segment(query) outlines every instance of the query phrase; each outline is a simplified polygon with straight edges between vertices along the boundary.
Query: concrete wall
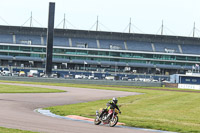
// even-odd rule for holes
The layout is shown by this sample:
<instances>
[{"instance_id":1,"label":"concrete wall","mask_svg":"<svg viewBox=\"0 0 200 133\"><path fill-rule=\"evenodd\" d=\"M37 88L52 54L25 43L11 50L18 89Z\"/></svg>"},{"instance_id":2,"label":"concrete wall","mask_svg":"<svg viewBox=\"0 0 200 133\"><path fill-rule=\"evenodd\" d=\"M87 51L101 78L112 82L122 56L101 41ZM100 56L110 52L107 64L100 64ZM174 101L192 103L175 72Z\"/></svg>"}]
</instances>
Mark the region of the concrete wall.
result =
<instances>
[{"instance_id":1,"label":"concrete wall","mask_svg":"<svg viewBox=\"0 0 200 133\"><path fill-rule=\"evenodd\" d=\"M178 84L176 83L164 83L165 87L176 88L178 88Z\"/></svg>"},{"instance_id":2,"label":"concrete wall","mask_svg":"<svg viewBox=\"0 0 200 133\"><path fill-rule=\"evenodd\" d=\"M178 84L178 88L183 89L189 89L200 90L200 85L188 84Z\"/></svg>"},{"instance_id":3,"label":"concrete wall","mask_svg":"<svg viewBox=\"0 0 200 133\"><path fill-rule=\"evenodd\" d=\"M20 81L37 82L41 82L58 83L64 83L81 84L88 84L105 85L114 85L131 86L144 86L157 87L161 87L161 83L157 82L142 82L126 81L117 81L101 80L92 80L76 79L70 79L54 78L41 78L25 77L16 77L4 76L0 76L0 80L16 81Z\"/></svg>"}]
</instances>

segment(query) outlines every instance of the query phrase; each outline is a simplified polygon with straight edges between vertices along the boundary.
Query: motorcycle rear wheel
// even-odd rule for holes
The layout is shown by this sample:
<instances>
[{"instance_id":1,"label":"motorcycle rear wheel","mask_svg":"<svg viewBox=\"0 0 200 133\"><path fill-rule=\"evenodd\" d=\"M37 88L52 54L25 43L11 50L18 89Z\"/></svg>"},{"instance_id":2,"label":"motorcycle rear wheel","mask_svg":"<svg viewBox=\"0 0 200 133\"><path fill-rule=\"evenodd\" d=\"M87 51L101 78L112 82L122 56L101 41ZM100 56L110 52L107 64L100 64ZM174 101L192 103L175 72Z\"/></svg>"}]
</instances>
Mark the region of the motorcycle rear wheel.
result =
<instances>
[{"instance_id":1,"label":"motorcycle rear wheel","mask_svg":"<svg viewBox=\"0 0 200 133\"><path fill-rule=\"evenodd\" d=\"M114 127L118 122L118 116L115 116L112 121L112 118L109 123L110 128L111 127Z\"/></svg>"},{"instance_id":2,"label":"motorcycle rear wheel","mask_svg":"<svg viewBox=\"0 0 200 133\"><path fill-rule=\"evenodd\" d=\"M95 125L99 125L101 122L97 117L94 119L94 123Z\"/></svg>"}]
</instances>

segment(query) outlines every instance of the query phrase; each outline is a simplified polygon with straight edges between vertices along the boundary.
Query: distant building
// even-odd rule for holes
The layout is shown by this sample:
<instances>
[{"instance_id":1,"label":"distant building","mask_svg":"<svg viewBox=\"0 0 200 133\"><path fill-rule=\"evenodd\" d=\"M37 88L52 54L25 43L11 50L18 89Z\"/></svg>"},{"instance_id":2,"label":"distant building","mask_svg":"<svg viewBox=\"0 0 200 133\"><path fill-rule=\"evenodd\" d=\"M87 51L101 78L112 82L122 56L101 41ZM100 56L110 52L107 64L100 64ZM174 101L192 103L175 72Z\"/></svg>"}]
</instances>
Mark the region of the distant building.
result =
<instances>
[{"instance_id":1,"label":"distant building","mask_svg":"<svg viewBox=\"0 0 200 133\"><path fill-rule=\"evenodd\" d=\"M170 82L172 83L176 83L178 84L178 88L191 89L193 89L200 90L200 73L188 73L184 74L175 74L170 76Z\"/></svg>"},{"instance_id":2,"label":"distant building","mask_svg":"<svg viewBox=\"0 0 200 133\"><path fill-rule=\"evenodd\" d=\"M149 74L159 74L168 75L178 73L184 73L189 70L191 70L194 65L200 63L200 42L199 38L188 37L172 36L128 33L109 32L78 30L64 29L55 29L54 36L53 65L58 69L68 69L89 70L96 71L94 70L110 71L114 72L117 71L121 72L126 71ZM18 26L0 26L0 66L18 66L43 68L45 66L46 52L46 37L47 29L45 28L22 27ZM87 64L83 63L87 61Z\"/></svg>"}]
</instances>

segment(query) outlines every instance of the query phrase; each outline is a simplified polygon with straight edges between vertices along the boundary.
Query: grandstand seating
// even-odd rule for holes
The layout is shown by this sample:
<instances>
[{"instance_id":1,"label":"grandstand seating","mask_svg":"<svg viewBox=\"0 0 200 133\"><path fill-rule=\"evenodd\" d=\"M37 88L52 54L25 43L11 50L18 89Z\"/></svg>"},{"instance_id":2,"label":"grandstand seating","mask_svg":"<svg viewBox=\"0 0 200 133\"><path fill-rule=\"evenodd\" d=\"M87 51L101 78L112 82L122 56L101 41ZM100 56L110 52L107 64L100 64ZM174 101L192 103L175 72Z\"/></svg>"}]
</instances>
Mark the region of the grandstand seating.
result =
<instances>
[{"instance_id":1,"label":"grandstand seating","mask_svg":"<svg viewBox=\"0 0 200 133\"><path fill-rule=\"evenodd\" d=\"M122 62L117 62L117 66L126 66L127 64L128 63Z\"/></svg>"},{"instance_id":2,"label":"grandstand seating","mask_svg":"<svg viewBox=\"0 0 200 133\"><path fill-rule=\"evenodd\" d=\"M97 44L96 39L90 39L86 38L88 39L84 38L71 38L72 40L72 47L81 47L81 45L85 45L86 47L84 48L97 48Z\"/></svg>"},{"instance_id":3,"label":"grandstand seating","mask_svg":"<svg viewBox=\"0 0 200 133\"><path fill-rule=\"evenodd\" d=\"M71 60L71 63L84 64L84 60L83 60L73 59L75 60Z\"/></svg>"},{"instance_id":4,"label":"grandstand seating","mask_svg":"<svg viewBox=\"0 0 200 133\"><path fill-rule=\"evenodd\" d=\"M124 41L116 40L99 40L100 44L100 48L103 49L110 49L121 50L125 50Z\"/></svg>"},{"instance_id":5,"label":"grandstand seating","mask_svg":"<svg viewBox=\"0 0 200 133\"><path fill-rule=\"evenodd\" d=\"M54 37L53 44L54 46L58 46L69 47L69 39L64 37Z\"/></svg>"},{"instance_id":6,"label":"grandstand seating","mask_svg":"<svg viewBox=\"0 0 200 133\"><path fill-rule=\"evenodd\" d=\"M178 44L174 44L162 43L154 43L155 51L158 52L173 53L180 53L178 46Z\"/></svg>"},{"instance_id":7,"label":"grandstand seating","mask_svg":"<svg viewBox=\"0 0 200 133\"><path fill-rule=\"evenodd\" d=\"M96 61L86 60L85 63L89 64L93 64L94 65L98 64L98 61Z\"/></svg>"},{"instance_id":8,"label":"grandstand seating","mask_svg":"<svg viewBox=\"0 0 200 133\"><path fill-rule=\"evenodd\" d=\"M155 66L153 64L139 63L128 63L128 66L135 67L149 67L153 68Z\"/></svg>"},{"instance_id":9,"label":"grandstand seating","mask_svg":"<svg viewBox=\"0 0 200 133\"><path fill-rule=\"evenodd\" d=\"M1 55L0 54L0 59L5 59L12 60L13 58L13 56Z\"/></svg>"},{"instance_id":10,"label":"grandstand seating","mask_svg":"<svg viewBox=\"0 0 200 133\"><path fill-rule=\"evenodd\" d=\"M157 68L161 70L159 73L165 74L182 73L187 71L185 70L192 70L192 66L199 64L200 47L199 38L184 37L178 36L157 35L137 34L119 33L111 32L91 31L63 29L55 29L53 41L54 48L53 51L53 65L57 65L59 69L66 69L64 68L74 69L94 71L115 72L121 72L130 67L130 70L136 70L140 73L158 73ZM25 67L36 67L44 68L45 66L47 48L45 46L47 43L47 38L46 33L48 29L42 28L11 26L0 26L0 63L4 66L12 65L15 66L19 66L23 63ZM61 72L65 74L65 71Z\"/></svg>"},{"instance_id":11,"label":"grandstand seating","mask_svg":"<svg viewBox=\"0 0 200 133\"><path fill-rule=\"evenodd\" d=\"M98 61L84 60L82 60L74 59L69 62L71 63L85 64L83 63L87 64L98 64Z\"/></svg>"},{"instance_id":12,"label":"grandstand seating","mask_svg":"<svg viewBox=\"0 0 200 133\"><path fill-rule=\"evenodd\" d=\"M15 56L15 60L19 60L30 61L30 60L35 61L42 61L42 58L38 57L33 57L19 56Z\"/></svg>"},{"instance_id":13,"label":"grandstand seating","mask_svg":"<svg viewBox=\"0 0 200 133\"><path fill-rule=\"evenodd\" d=\"M179 47L178 44L162 43L153 43L154 49L155 47L155 52L171 53L175 53L192 54L196 54L200 55L200 45L190 44L181 44ZM139 63L127 63L123 62L105 61L101 61L100 64L103 65L123 66L140 67L145 67L154 68L156 67L166 69L188 69L186 70L192 69L191 66L170 65L160 64L155 65L151 64ZM122 50L126 50L125 45L123 40L100 39L99 41L100 47L100 49L107 49ZM16 39L16 43L19 44L40 45L42 44L41 37L42 36L17 34L15 35ZM126 41L127 49L127 50L132 51L146 51L153 52L152 46L150 42L132 41L128 40L130 41ZM72 47L91 48L97 48L97 41L96 39L84 38L77 38L73 37L72 39L71 37L72 43ZM21 60L30 61L28 60L37 61L42 61L41 57L33 57L19 56L15 56L13 59L13 56L0 55L0 59L17 60ZM69 38L66 37L54 36L54 46L70 47L69 46ZM0 43L13 43L13 35L11 34L0 34ZM67 59L53 58L53 61L59 63L73 63L84 64L84 61L84 60L72 60ZM88 64L99 64L99 62L97 61L89 60L85 60ZM43 37L44 44L46 44L46 36ZM124 56L122 53L121 57L130 57L125 54Z\"/></svg>"},{"instance_id":14,"label":"grandstand seating","mask_svg":"<svg viewBox=\"0 0 200 133\"><path fill-rule=\"evenodd\" d=\"M110 65L114 66L118 64L117 63L112 61L101 61L101 65Z\"/></svg>"},{"instance_id":15,"label":"grandstand seating","mask_svg":"<svg viewBox=\"0 0 200 133\"><path fill-rule=\"evenodd\" d=\"M200 54L200 45L191 45L187 44L183 44L181 45L183 53L184 54Z\"/></svg>"},{"instance_id":16,"label":"grandstand seating","mask_svg":"<svg viewBox=\"0 0 200 133\"><path fill-rule=\"evenodd\" d=\"M17 44L21 44L36 45L41 45L41 40L40 36L30 35L16 35L16 42Z\"/></svg>"},{"instance_id":17,"label":"grandstand seating","mask_svg":"<svg viewBox=\"0 0 200 133\"><path fill-rule=\"evenodd\" d=\"M151 51L152 53L153 50L151 44L151 43L144 42L130 41L125 42L127 43L128 50L137 51Z\"/></svg>"},{"instance_id":18,"label":"grandstand seating","mask_svg":"<svg viewBox=\"0 0 200 133\"><path fill-rule=\"evenodd\" d=\"M11 35L7 34L0 34L0 43L13 43L13 36L10 34Z\"/></svg>"},{"instance_id":19,"label":"grandstand seating","mask_svg":"<svg viewBox=\"0 0 200 133\"><path fill-rule=\"evenodd\" d=\"M28 35L16 34L16 43L19 44L39 45L43 44L42 43L41 40L41 36L32 35ZM150 42L129 41L126 41L127 47L128 50L137 51L149 51L153 52L153 50ZM124 45L124 41L120 40L101 40L103 39L99 40L101 49L105 49L126 50ZM154 43L155 51L156 52L165 52L163 53L169 52L174 53L181 53L181 52L178 47L178 44L160 43ZM71 38L72 40L72 46L75 47L82 47L83 49L84 44L86 44L85 47L88 48L97 48L97 43L96 39L76 38ZM199 51L200 51L200 47L199 45L189 44L182 44L180 45L183 52L183 54L200 54ZM69 47L69 38L68 38L56 36L54 38L54 46L58 46ZM13 43L13 35L9 34L0 34L0 43ZM46 36L43 37L44 43L46 46Z\"/></svg>"},{"instance_id":20,"label":"grandstand seating","mask_svg":"<svg viewBox=\"0 0 200 133\"><path fill-rule=\"evenodd\" d=\"M56 58L51 59L54 61L52 62L63 63L68 63L69 61L69 59L64 59Z\"/></svg>"},{"instance_id":21,"label":"grandstand seating","mask_svg":"<svg viewBox=\"0 0 200 133\"><path fill-rule=\"evenodd\" d=\"M192 66L183 66L183 69L192 70Z\"/></svg>"},{"instance_id":22,"label":"grandstand seating","mask_svg":"<svg viewBox=\"0 0 200 133\"><path fill-rule=\"evenodd\" d=\"M168 65L162 64L158 64L155 66L159 68L172 69L181 69L181 66L179 65Z\"/></svg>"}]
</instances>

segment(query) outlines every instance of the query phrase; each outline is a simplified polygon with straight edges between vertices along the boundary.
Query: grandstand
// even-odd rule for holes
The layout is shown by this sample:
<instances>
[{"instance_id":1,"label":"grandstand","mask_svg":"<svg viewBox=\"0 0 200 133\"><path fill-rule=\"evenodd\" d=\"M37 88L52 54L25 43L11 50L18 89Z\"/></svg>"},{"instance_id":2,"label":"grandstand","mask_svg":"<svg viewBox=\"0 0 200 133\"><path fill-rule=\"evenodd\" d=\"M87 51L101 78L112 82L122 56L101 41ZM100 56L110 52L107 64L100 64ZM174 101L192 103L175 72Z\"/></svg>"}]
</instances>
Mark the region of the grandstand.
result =
<instances>
[{"instance_id":1,"label":"grandstand","mask_svg":"<svg viewBox=\"0 0 200 133\"><path fill-rule=\"evenodd\" d=\"M149 74L165 74L184 73L188 70L191 70L193 65L199 64L200 58L200 42L199 38L175 36L157 35L113 32L91 31L82 30L60 29L55 29L54 34L53 64L59 69L72 69L85 70L83 69L92 70L117 71L122 72L127 70L133 72ZM43 68L45 63L46 55L46 37L47 29L45 28L22 27L14 26L0 26L0 66L19 66L32 67Z\"/></svg>"}]
</instances>

